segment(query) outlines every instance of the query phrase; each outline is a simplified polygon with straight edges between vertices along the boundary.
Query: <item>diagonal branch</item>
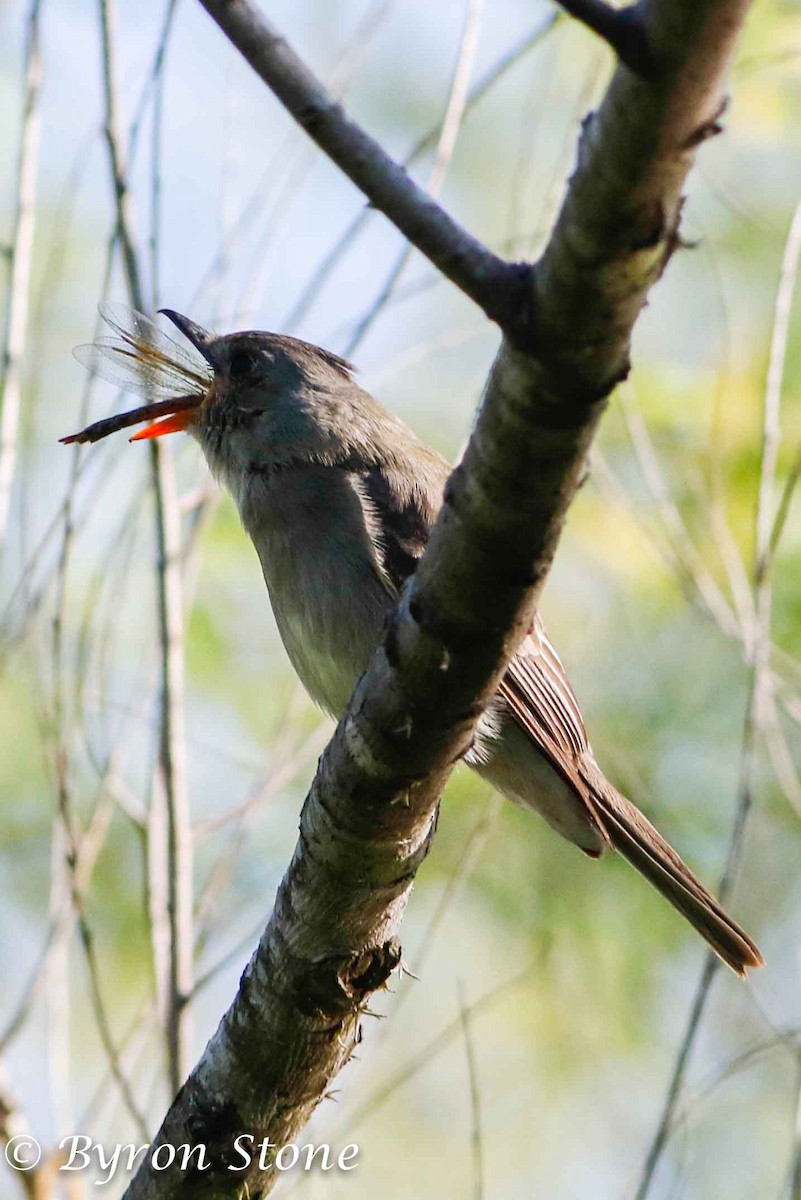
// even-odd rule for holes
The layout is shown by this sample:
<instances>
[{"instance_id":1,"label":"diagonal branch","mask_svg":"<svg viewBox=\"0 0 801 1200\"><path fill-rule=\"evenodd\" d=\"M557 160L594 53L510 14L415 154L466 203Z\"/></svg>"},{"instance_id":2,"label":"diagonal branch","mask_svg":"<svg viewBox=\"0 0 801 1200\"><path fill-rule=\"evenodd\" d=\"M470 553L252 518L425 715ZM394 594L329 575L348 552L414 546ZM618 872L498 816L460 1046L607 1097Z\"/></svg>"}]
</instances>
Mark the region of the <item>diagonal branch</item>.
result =
<instances>
[{"instance_id":1,"label":"diagonal branch","mask_svg":"<svg viewBox=\"0 0 801 1200\"><path fill-rule=\"evenodd\" d=\"M518 320L526 274L518 265L505 262L458 224L449 214L427 195L366 131L351 119L263 14L248 0L201 0L206 10L301 127L366 196L440 271L478 304L491 319L510 326Z\"/></svg>"},{"instance_id":2,"label":"diagonal branch","mask_svg":"<svg viewBox=\"0 0 801 1200\"><path fill-rule=\"evenodd\" d=\"M325 753L301 814L299 843L278 892L274 912L244 975L238 995L166 1117L156 1144L205 1144L210 1162L204 1172L144 1164L127 1192L129 1200L267 1194L278 1180L272 1158L243 1165L232 1144L241 1135L278 1146L293 1141L358 1042L360 1014L401 959L397 933L414 878L433 837L439 794L453 766L470 745L475 723L530 621L607 396L628 369L629 342L636 317L677 244L682 189L697 146L715 129L722 102L723 79L748 8L747 0L646 0L640 6L649 42L662 65L658 82L618 69L598 114L585 123L578 164L550 242L534 274L535 326L529 326L528 353L520 348L519 325L514 320L490 374L483 404L464 459L449 479L444 506L429 545ZM306 69L245 0L201 0L252 63L300 110L303 124L336 149L336 160L403 216L405 232L420 215L433 262L465 265L477 260L449 256L455 227L396 171L385 172L386 156L359 158L366 145L359 129L323 104ZM512 277L496 309L519 312L519 277ZM303 110L301 97L317 96L318 106Z\"/></svg>"},{"instance_id":3,"label":"diagonal branch","mask_svg":"<svg viewBox=\"0 0 801 1200\"><path fill-rule=\"evenodd\" d=\"M634 5L618 9L612 7L603 0L556 0L561 8L597 34L614 50L621 62L638 75L646 77L654 73L654 63L646 38L639 8Z\"/></svg>"}]
</instances>

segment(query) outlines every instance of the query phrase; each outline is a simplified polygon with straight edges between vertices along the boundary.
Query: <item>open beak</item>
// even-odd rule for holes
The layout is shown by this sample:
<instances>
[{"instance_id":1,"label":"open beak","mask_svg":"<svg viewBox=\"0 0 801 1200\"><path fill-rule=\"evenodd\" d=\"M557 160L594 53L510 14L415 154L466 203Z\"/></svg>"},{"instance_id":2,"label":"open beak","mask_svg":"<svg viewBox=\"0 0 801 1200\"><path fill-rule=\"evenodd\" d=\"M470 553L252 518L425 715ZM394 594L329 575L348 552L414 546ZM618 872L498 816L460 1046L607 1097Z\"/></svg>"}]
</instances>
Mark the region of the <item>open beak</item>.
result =
<instances>
[{"instance_id":1,"label":"open beak","mask_svg":"<svg viewBox=\"0 0 801 1200\"><path fill-rule=\"evenodd\" d=\"M196 409L192 408L171 414L159 420L148 425L135 433L129 438L130 442L155 438L166 434L184 431L195 421Z\"/></svg>"},{"instance_id":2,"label":"open beak","mask_svg":"<svg viewBox=\"0 0 801 1200\"><path fill-rule=\"evenodd\" d=\"M183 335L212 367L214 366L210 350L214 340L213 335L185 316L171 309L164 308L158 311L172 321ZM161 419L148 425L131 436L130 441L147 440L171 433L185 431L195 420L196 408L189 408L168 415Z\"/></svg>"},{"instance_id":3,"label":"open beak","mask_svg":"<svg viewBox=\"0 0 801 1200\"><path fill-rule=\"evenodd\" d=\"M152 438L188 429L194 422L210 385L210 380L188 366L172 359L156 344L151 346L146 338L141 338L110 322L120 337L87 347L80 347L91 352L102 350L102 358L110 360L114 367L120 362L128 375L132 360L140 360L158 381L160 368L166 368L170 386L185 380L192 393L151 402L128 412L115 415L95 422L79 432L59 439L63 444L80 443L93 443L117 431L156 417L160 418L132 436L131 441ZM214 336L184 316L170 309L162 309L162 313L167 316L211 367L215 367ZM96 357L92 353L87 363L95 370ZM99 374L116 382L117 374L107 375L101 370Z\"/></svg>"}]
</instances>

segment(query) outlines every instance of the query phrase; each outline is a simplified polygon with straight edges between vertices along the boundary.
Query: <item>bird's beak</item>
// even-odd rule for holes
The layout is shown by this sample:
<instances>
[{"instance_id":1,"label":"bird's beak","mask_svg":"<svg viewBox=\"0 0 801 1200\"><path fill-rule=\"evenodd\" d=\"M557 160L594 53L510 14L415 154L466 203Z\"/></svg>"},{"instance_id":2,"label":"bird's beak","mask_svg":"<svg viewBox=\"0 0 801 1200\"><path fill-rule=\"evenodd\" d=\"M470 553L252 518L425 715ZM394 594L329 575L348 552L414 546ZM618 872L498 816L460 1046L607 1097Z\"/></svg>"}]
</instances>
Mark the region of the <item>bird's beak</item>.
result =
<instances>
[{"instance_id":1,"label":"bird's beak","mask_svg":"<svg viewBox=\"0 0 801 1200\"><path fill-rule=\"evenodd\" d=\"M215 339L213 335L187 317L170 308L159 309L160 314L170 319L184 336L213 368L214 362L211 350ZM131 436L130 441L151 439L175 432L185 431L196 420L196 409L192 408L173 413L158 421L152 423Z\"/></svg>"},{"instance_id":2,"label":"bird's beak","mask_svg":"<svg viewBox=\"0 0 801 1200\"><path fill-rule=\"evenodd\" d=\"M165 308L159 310L160 314L165 316L175 324L177 328L210 365L214 368L215 364L212 352L212 347L215 340L213 335L185 316L171 309Z\"/></svg>"},{"instance_id":3,"label":"bird's beak","mask_svg":"<svg viewBox=\"0 0 801 1200\"><path fill-rule=\"evenodd\" d=\"M170 433L185 431L196 419L196 407L173 413L146 426L129 437L130 442L141 440L152 439Z\"/></svg>"}]
</instances>

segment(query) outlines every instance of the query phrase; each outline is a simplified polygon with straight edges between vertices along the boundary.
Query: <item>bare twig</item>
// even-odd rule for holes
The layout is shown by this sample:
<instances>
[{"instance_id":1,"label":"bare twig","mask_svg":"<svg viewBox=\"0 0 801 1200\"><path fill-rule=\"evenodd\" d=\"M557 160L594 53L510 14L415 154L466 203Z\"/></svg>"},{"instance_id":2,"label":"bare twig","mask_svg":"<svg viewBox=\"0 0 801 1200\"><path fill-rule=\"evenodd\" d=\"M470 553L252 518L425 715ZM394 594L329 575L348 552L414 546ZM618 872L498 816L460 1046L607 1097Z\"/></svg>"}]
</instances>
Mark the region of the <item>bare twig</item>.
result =
<instances>
[{"instance_id":1,"label":"bare twig","mask_svg":"<svg viewBox=\"0 0 801 1200\"><path fill-rule=\"evenodd\" d=\"M774 679L771 675L770 687L766 689L764 718L762 731L766 747L778 784L789 804L801 815L801 779L787 740L774 690Z\"/></svg>"},{"instance_id":2,"label":"bare twig","mask_svg":"<svg viewBox=\"0 0 801 1200\"><path fill-rule=\"evenodd\" d=\"M758 583L769 574L775 549L783 527L783 513L788 502L782 497L778 511L774 512L773 497L780 439L780 408L791 311L801 253L801 200L793 214L783 256L779 289L777 294L766 391L759 501L757 515L757 537L758 551L756 569Z\"/></svg>"},{"instance_id":3,"label":"bare twig","mask_svg":"<svg viewBox=\"0 0 801 1200\"><path fill-rule=\"evenodd\" d=\"M794 494L801 476L801 447L796 451L777 509L774 524L770 539L769 552L770 558L774 555L782 536Z\"/></svg>"},{"instance_id":4,"label":"bare twig","mask_svg":"<svg viewBox=\"0 0 801 1200\"><path fill-rule=\"evenodd\" d=\"M675 569L691 581L703 603L723 631L734 637L740 632L732 610L704 559L694 543L662 472L658 458L647 428L640 415L627 404L624 396L621 402L628 432L645 480L655 501L664 532L673 554Z\"/></svg>"},{"instance_id":5,"label":"bare twig","mask_svg":"<svg viewBox=\"0 0 801 1200\"><path fill-rule=\"evenodd\" d=\"M167 1035L171 1086L176 1090L185 1076L191 1057L191 1030L187 1000L192 990L192 966L194 941L192 911L192 840L185 780L185 746L183 700L184 685L183 662L183 615L180 519L172 464L160 472L156 490L157 508L160 643L162 650L162 703L159 748L159 768L154 783L153 805L164 804L166 811L167 912L169 925L169 991ZM166 466L167 456L163 454L161 466Z\"/></svg>"},{"instance_id":6,"label":"bare twig","mask_svg":"<svg viewBox=\"0 0 801 1200\"><path fill-rule=\"evenodd\" d=\"M120 1062L128 1077L132 1076L141 1061L142 1056L158 1033L158 1014L152 1001L145 1001L139 1008L128 1027L119 1039ZM99 1079L93 1092L80 1113L77 1128L91 1128L96 1122L100 1123L100 1111L105 1102L106 1108L111 1108L116 1098L113 1075L108 1070ZM157 1058L151 1051L150 1058Z\"/></svg>"},{"instance_id":7,"label":"bare twig","mask_svg":"<svg viewBox=\"0 0 801 1200\"><path fill-rule=\"evenodd\" d=\"M480 1102L480 1091L472 1037L470 1013L464 997L464 989L460 985L459 994L460 1016L464 1040L468 1074L472 1121L471 1136L471 1143L473 1166L473 1200L483 1200L484 1192L483 1180L484 1176Z\"/></svg>"},{"instance_id":8,"label":"bare twig","mask_svg":"<svg viewBox=\"0 0 801 1200\"><path fill-rule=\"evenodd\" d=\"M90 995L96 1024L112 1075L127 1110L134 1122L140 1136L148 1142L150 1133L145 1115L138 1107L127 1075L123 1067L110 1025L100 983L100 970L95 948L94 938L83 908L82 899L75 890L73 896L77 916L78 928L87 966Z\"/></svg>"},{"instance_id":9,"label":"bare twig","mask_svg":"<svg viewBox=\"0 0 801 1200\"><path fill-rule=\"evenodd\" d=\"M361 210L345 229L312 276L285 321L285 327L290 330L296 329L305 316L325 283L360 233L375 210L369 205ZM538 25L497 61L471 89L465 101L465 118L492 89L496 83L524 58L526 54L554 28L559 19L559 14L553 14ZM434 127L421 137L403 160L403 165L406 170L425 153L436 145L439 127Z\"/></svg>"},{"instance_id":10,"label":"bare twig","mask_svg":"<svg viewBox=\"0 0 801 1200\"><path fill-rule=\"evenodd\" d=\"M797 1067L796 1108L793 1135L793 1150L789 1172L788 1186L787 1190L788 1200L801 1200L801 1067Z\"/></svg>"},{"instance_id":11,"label":"bare twig","mask_svg":"<svg viewBox=\"0 0 801 1200\"><path fill-rule=\"evenodd\" d=\"M468 0L467 9L458 53L443 117L434 161L427 188L428 195L434 201L438 199L454 152L460 128L465 115L469 81L478 42L480 23L484 0ZM406 244L388 274L377 296L357 325L345 349L345 357L351 357L391 297L413 253L411 245Z\"/></svg>"},{"instance_id":12,"label":"bare twig","mask_svg":"<svg viewBox=\"0 0 801 1200\"><path fill-rule=\"evenodd\" d=\"M463 1018L461 1014L430 1039L388 1078L384 1080L350 1112L346 1115L341 1126L337 1126L335 1134L356 1129L367 1120L372 1119L381 1107L390 1100L395 1093L432 1064L440 1053L463 1035ZM535 973L538 966L534 963L529 963L519 973L488 990L467 1008L468 1015L473 1022L481 1014L489 1010L510 992L521 985Z\"/></svg>"},{"instance_id":13,"label":"bare twig","mask_svg":"<svg viewBox=\"0 0 801 1200\"><path fill-rule=\"evenodd\" d=\"M702 970L695 991L686 1027L674 1065L658 1125L649 1148L638 1185L635 1200L646 1200L656 1169L669 1139L689 1059L705 1009L710 987L716 973L716 959L709 953L705 957Z\"/></svg>"},{"instance_id":14,"label":"bare twig","mask_svg":"<svg viewBox=\"0 0 801 1200\"><path fill-rule=\"evenodd\" d=\"M424 931L419 944L416 949L413 961L414 974L421 975L436 934L453 901L455 895L468 877L482 853L502 811L503 800L495 793L490 799L485 811L471 830L466 843L460 855L456 868L449 877L433 913ZM404 1000L401 996L395 1007L396 1011Z\"/></svg>"},{"instance_id":15,"label":"bare twig","mask_svg":"<svg viewBox=\"0 0 801 1200\"><path fill-rule=\"evenodd\" d=\"M191 840L185 782L183 716L183 605L182 592L180 519L171 460L157 439L150 443L152 479L156 512L158 618L161 653L161 716L157 770L154 779L152 805L165 807L165 821L155 820L151 827L164 831L164 844L151 847L150 865L164 861L166 918L169 929L168 962L160 969L157 959L157 977L161 986L171 1088L176 1091L188 1068L191 1040L187 997L191 994L193 945L191 890L192 861ZM114 188L117 231L132 306L142 312L146 308L133 232L126 170L119 133L114 65L111 0L99 0L102 34L102 58L105 111L105 133ZM157 69L162 70L164 56L162 52Z\"/></svg>"},{"instance_id":16,"label":"bare twig","mask_svg":"<svg viewBox=\"0 0 801 1200\"><path fill-rule=\"evenodd\" d=\"M133 159L137 149L142 122L152 93L160 88L160 82L163 77L164 62L172 31L173 22L177 9L177 0L166 0L166 6L153 60L135 110L128 134L128 151L129 161Z\"/></svg>"},{"instance_id":17,"label":"bare twig","mask_svg":"<svg viewBox=\"0 0 801 1200\"><path fill-rule=\"evenodd\" d=\"M253 213L260 214L265 233L253 257L257 265L246 291L237 305L237 323L251 323L251 314L264 290L270 267L268 250L280 236L282 227L294 209L294 199L298 194L304 180L316 163L316 148L310 142L302 141L299 152L289 153L297 144L296 130L291 129L286 139L286 145L281 147L261 177L250 200L231 229L222 239L222 247L215 259L215 266L222 265L234 236L239 235ZM334 99L341 103L363 54L390 11L393 0L378 0L366 12L331 71L328 86ZM279 169L288 164L283 181L270 204L266 204L266 189L279 175Z\"/></svg>"},{"instance_id":18,"label":"bare twig","mask_svg":"<svg viewBox=\"0 0 801 1200\"><path fill-rule=\"evenodd\" d=\"M166 56L177 0L169 0L153 70L153 106L151 155L152 159L151 184L151 213L149 246L152 311L156 311L160 304L159 276L161 257L161 180L165 68Z\"/></svg>"},{"instance_id":19,"label":"bare twig","mask_svg":"<svg viewBox=\"0 0 801 1200\"><path fill-rule=\"evenodd\" d=\"M148 1136L147 1124L135 1101L128 1079L121 1066L102 992L99 968L92 931L87 918L78 873L79 853L79 840L72 814L66 756L56 755L56 772L58 813L65 843L70 895L87 966L90 997L96 1025L111 1072L126 1106L140 1133L146 1140Z\"/></svg>"},{"instance_id":20,"label":"bare twig","mask_svg":"<svg viewBox=\"0 0 801 1200\"><path fill-rule=\"evenodd\" d=\"M723 901L730 891L738 869L745 831L752 806L758 742L766 722L771 686L769 664L772 589L771 585L772 537L776 519L775 510L776 471L780 438L780 412L790 313L801 250L801 205L799 201L792 219L785 246L776 301L763 411L762 449L756 510L756 542L753 574L754 622L750 643L752 653L749 692L744 721L738 794L727 860L717 892ZM701 973L657 1127L648 1150L636 1194L636 1200L646 1200L658 1165L669 1139L689 1059L695 1043L718 964L712 955L708 953Z\"/></svg>"},{"instance_id":21,"label":"bare twig","mask_svg":"<svg viewBox=\"0 0 801 1200\"><path fill-rule=\"evenodd\" d=\"M196 904L197 952L201 952L208 932L207 923L217 906L219 898L229 885L246 838L250 822L257 808L263 805L292 779L296 778L301 768L322 750L326 737L324 727L318 726L297 746L292 748L282 757L278 748L278 761L266 780L253 789L242 805L227 812L220 818L208 822L196 833L207 833L232 820L236 822L236 831L228 851L219 855Z\"/></svg>"},{"instance_id":22,"label":"bare twig","mask_svg":"<svg viewBox=\"0 0 801 1200\"><path fill-rule=\"evenodd\" d=\"M40 47L40 22L41 0L32 0L28 14L24 74L24 93L16 183L16 208L9 250L10 281L0 360L0 550L5 544L12 486L16 467L18 434L20 417L22 360L27 334L33 247L36 213L36 188L40 134L39 99L42 75Z\"/></svg>"},{"instance_id":23,"label":"bare twig","mask_svg":"<svg viewBox=\"0 0 801 1200\"><path fill-rule=\"evenodd\" d=\"M20 1032L32 1011L34 1001L44 983L51 953L63 931L72 918L72 896L65 897L59 910L50 916L42 945L31 973L26 982L18 1002L0 1033L0 1058ZM80 839L76 860L72 869L75 885L82 894L88 887L96 860L104 844L108 829L111 807L106 789L101 785L101 792L91 819Z\"/></svg>"}]
</instances>

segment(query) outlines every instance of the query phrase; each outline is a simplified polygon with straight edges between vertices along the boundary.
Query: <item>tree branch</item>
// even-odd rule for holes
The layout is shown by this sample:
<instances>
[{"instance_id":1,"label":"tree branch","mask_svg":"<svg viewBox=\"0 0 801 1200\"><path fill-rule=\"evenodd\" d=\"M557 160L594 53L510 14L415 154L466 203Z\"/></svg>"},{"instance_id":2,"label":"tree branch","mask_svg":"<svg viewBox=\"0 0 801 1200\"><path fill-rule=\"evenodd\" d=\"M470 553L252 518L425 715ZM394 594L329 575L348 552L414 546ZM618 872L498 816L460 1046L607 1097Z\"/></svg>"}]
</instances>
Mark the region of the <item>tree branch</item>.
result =
<instances>
[{"instance_id":1,"label":"tree branch","mask_svg":"<svg viewBox=\"0 0 801 1200\"><path fill-rule=\"evenodd\" d=\"M205 1143L212 1165L205 1172L143 1166L127 1193L130 1200L191 1196L194 1200L269 1191L277 1180L275 1169L228 1171L240 1161L231 1146L240 1133L282 1145L294 1139L357 1043L359 1020L369 998L399 962L398 926L417 870L434 834L437 800L453 765L469 747L475 723L531 618L606 398L628 367L629 340L636 317L678 242L681 190L696 147L717 127L724 75L748 7L747 0L650 0L640 6L648 40L661 65L658 80L645 80L623 67L616 72L598 114L585 123L577 167L548 247L535 272L527 353L513 321L492 370L474 434L446 489L446 500L430 544L323 758L301 815L299 841L262 940L242 978L239 993L164 1121L156 1143ZM310 128L348 173L385 200L384 211L400 213L399 229L421 231L433 262L450 264L449 278L476 283L475 258L459 254L463 235L338 111L327 110L308 71L244 0L201 0L249 59L310 123L301 97L317 96ZM519 311L519 281L511 279L496 308Z\"/></svg>"},{"instance_id":2,"label":"tree branch","mask_svg":"<svg viewBox=\"0 0 801 1200\"><path fill-rule=\"evenodd\" d=\"M603 0L555 0L561 8L598 35L613 49L620 61L636 74L646 78L654 73L654 63L644 31L638 6L634 5L619 9L613 8Z\"/></svg>"},{"instance_id":3,"label":"tree branch","mask_svg":"<svg viewBox=\"0 0 801 1200\"><path fill-rule=\"evenodd\" d=\"M490 318L510 328L519 323L524 298L526 273L518 264L507 263L470 234L416 184L367 132L347 117L343 109L263 14L248 0L200 0L206 10L300 126L341 169L355 185L441 272L476 302Z\"/></svg>"}]
</instances>

